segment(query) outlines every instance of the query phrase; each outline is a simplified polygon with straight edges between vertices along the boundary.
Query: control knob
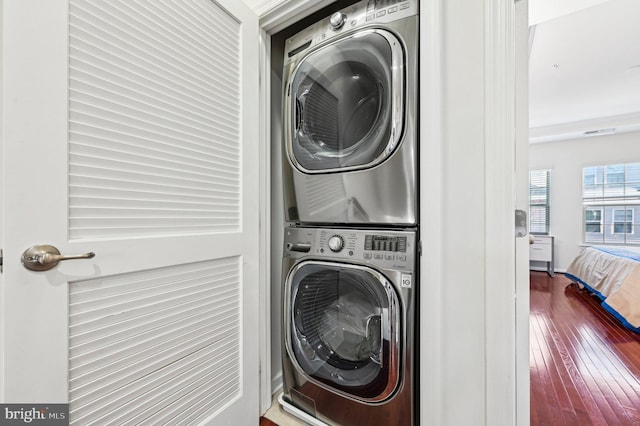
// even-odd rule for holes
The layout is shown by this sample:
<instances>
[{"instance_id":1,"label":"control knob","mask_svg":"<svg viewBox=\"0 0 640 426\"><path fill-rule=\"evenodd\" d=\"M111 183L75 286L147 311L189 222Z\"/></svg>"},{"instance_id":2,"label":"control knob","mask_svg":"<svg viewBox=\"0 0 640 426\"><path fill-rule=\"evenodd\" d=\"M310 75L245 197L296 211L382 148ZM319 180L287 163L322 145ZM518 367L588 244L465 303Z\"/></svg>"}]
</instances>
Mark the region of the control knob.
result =
<instances>
[{"instance_id":1,"label":"control knob","mask_svg":"<svg viewBox=\"0 0 640 426\"><path fill-rule=\"evenodd\" d=\"M338 235L334 235L329 239L328 244L329 248L334 252L338 252L342 250L344 246L344 241L342 237Z\"/></svg>"},{"instance_id":2,"label":"control knob","mask_svg":"<svg viewBox=\"0 0 640 426\"><path fill-rule=\"evenodd\" d=\"M337 30L341 28L344 24L346 21L346 15L340 12L335 12L337 13L332 14L330 18L330 25L333 30Z\"/></svg>"}]
</instances>

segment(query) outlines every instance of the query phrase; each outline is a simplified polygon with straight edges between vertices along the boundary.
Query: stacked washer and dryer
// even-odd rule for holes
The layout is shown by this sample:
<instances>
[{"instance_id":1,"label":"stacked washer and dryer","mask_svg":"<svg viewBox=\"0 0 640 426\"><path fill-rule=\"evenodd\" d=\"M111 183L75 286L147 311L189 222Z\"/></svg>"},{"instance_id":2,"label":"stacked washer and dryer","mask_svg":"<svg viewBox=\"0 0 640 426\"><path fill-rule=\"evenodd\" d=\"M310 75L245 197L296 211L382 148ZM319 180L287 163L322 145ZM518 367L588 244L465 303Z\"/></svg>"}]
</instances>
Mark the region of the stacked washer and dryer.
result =
<instances>
[{"instance_id":1,"label":"stacked washer and dryer","mask_svg":"<svg viewBox=\"0 0 640 426\"><path fill-rule=\"evenodd\" d=\"M283 176L286 220L283 267L283 404L293 412L303 412L308 421L333 425L413 425L416 421L416 288L418 283L417 108L418 0L364 0L325 18L285 41L283 111L284 123Z\"/></svg>"}]
</instances>

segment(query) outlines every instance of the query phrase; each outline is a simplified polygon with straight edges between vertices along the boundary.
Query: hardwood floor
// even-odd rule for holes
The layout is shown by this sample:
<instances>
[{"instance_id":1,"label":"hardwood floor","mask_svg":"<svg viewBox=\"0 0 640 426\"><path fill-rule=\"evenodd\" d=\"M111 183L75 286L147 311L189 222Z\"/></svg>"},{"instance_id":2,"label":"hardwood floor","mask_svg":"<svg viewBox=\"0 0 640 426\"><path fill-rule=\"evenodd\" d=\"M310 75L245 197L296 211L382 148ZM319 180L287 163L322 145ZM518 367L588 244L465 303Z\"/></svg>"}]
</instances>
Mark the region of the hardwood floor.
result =
<instances>
[{"instance_id":1,"label":"hardwood floor","mask_svg":"<svg viewBox=\"0 0 640 426\"><path fill-rule=\"evenodd\" d=\"M260 417L259 426L278 426L277 424L270 420L264 417Z\"/></svg>"},{"instance_id":2,"label":"hardwood floor","mask_svg":"<svg viewBox=\"0 0 640 426\"><path fill-rule=\"evenodd\" d=\"M585 290L581 290L562 274L557 274L553 279L543 272L531 272L530 355L531 393L531 425L640 425L640 335L626 329L599 305L600 300Z\"/></svg>"}]
</instances>

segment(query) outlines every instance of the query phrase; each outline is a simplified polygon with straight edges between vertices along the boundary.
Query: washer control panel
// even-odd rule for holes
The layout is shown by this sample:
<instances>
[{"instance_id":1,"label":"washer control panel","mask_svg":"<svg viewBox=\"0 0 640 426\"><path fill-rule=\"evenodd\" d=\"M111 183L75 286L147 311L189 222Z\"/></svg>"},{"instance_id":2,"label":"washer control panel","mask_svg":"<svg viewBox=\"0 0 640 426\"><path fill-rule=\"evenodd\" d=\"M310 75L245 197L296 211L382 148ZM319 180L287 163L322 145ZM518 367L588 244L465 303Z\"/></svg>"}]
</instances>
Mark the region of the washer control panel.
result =
<instances>
[{"instance_id":1,"label":"washer control panel","mask_svg":"<svg viewBox=\"0 0 640 426\"><path fill-rule=\"evenodd\" d=\"M372 20L397 13L403 14L403 11L408 11L413 7L412 2L405 0L367 0L366 18L367 22Z\"/></svg>"},{"instance_id":2,"label":"washer control panel","mask_svg":"<svg viewBox=\"0 0 640 426\"><path fill-rule=\"evenodd\" d=\"M284 256L294 258L308 257L319 258L330 258L338 260L353 261L360 263L372 263L383 268L409 270L413 268L415 261L417 244L415 231L400 231L349 229L291 227L285 229L284 248Z\"/></svg>"},{"instance_id":3,"label":"washer control panel","mask_svg":"<svg viewBox=\"0 0 640 426\"><path fill-rule=\"evenodd\" d=\"M361 27L376 26L412 16L418 15L418 0L363 0L334 13L300 32L285 41L285 47L284 66L301 57L314 46L327 42L332 38L357 29Z\"/></svg>"}]
</instances>

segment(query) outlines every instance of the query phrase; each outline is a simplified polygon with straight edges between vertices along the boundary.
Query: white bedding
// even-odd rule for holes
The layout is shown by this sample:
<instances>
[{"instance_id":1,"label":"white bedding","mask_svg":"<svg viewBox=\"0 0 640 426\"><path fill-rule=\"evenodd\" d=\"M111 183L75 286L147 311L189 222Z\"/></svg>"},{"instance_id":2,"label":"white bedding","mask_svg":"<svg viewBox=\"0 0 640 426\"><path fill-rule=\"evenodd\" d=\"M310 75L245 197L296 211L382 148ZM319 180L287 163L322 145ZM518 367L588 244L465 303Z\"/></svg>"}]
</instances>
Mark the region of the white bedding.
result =
<instances>
[{"instance_id":1,"label":"white bedding","mask_svg":"<svg viewBox=\"0 0 640 426\"><path fill-rule=\"evenodd\" d=\"M587 247L574 260L567 269L567 276L580 284L584 285L597 294L603 301L602 305L626 326L635 331L640 331L640 263L637 259L640 254L640 250L627 248L621 249Z\"/></svg>"}]
</instances>

